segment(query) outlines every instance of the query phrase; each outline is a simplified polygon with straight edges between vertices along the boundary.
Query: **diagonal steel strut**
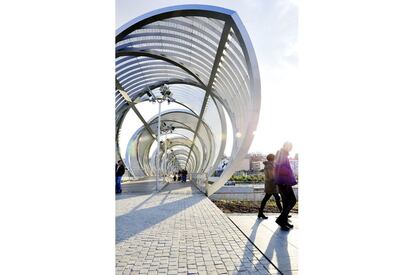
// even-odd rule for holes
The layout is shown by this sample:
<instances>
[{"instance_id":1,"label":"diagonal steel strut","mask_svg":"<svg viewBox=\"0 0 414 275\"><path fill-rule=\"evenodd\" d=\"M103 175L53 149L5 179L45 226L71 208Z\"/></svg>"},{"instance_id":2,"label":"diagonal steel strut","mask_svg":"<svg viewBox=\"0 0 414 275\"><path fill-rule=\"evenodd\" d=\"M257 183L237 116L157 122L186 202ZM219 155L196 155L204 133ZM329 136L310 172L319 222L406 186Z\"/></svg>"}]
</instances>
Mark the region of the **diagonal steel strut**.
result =
<instances>
[{"instance_id":1,"label":"diagonal steel strut","mask_svg":"<svg viewBox=\"0 0 414 275\"><path fill-rule=\"evenodd\" d=\"M116 78L116 87L122 96L129 106L139 118L148 132L149 132L152 138L155 139L156 135L155 134L152 130L148 124L142 116L131 99L128 95L124 90L118 80Z\"/></svg>"},{"instance_id":2,"label":"diagonal steel strut","mask_svg":"<svg viewBox=\"0 0 414 275\"><path fill-rule=\"evenodd\" d=\"M212 86L219 66L223 53L231 28L231 23L227 19L224 25L219 44L217 50L215 58L211 72L208 84L205 91L205 94L202 106L194 135L191 147L186 161L185 168L186 169L188 164L189 158L194 146L195 140L197 136L202 120L209 97L212 91Z\"/></svg>"}]
</instances>

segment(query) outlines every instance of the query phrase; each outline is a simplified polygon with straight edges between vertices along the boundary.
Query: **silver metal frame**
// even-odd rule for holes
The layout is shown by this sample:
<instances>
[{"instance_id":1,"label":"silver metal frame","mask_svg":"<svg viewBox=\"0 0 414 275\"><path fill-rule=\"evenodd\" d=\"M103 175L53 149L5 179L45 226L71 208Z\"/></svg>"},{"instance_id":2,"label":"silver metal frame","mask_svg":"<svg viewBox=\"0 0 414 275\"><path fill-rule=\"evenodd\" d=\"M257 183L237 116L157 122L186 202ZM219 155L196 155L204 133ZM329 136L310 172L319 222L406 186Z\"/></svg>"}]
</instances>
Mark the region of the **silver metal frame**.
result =
<instances>
[{"instance_id":1,"label":"silver metal frame","mask_svg":"<svg viewBox=\"0 0 414 275\"><path fill-rule=\"evenodd\" d=\"M191 173L204 173L211 175L223 156L227 137L224 109L228 114L233 131L233 145L229 163L219 178L207 187L207 195L211 195L221 187L235 171L246 154L253 139L259 116L261 95L258 65L251 41L241 21L236 12L215 6L199 5L179 5L156 10L135 18L118 29L116 33L116 142L117 157L123 155L119 151L118 136L126 113L131 109L140 119L142 125L131 138L125 155L127 168L136 176L154 175L155 159L166 153L164 149L158 153L149 154L151 146L159 135L155 134L156 117L146 122L139 111L139 104L149 99L146 94L149 88L154 94L160 86L167 84L178 99L177 103L187 110L171 110L161 113L161 119L177 125L186 134L171 138L171 147L166 148L173 149L174 155L167 160L172 163L165 163L164 167L181 169L186 168ZM242 137L236 138L236 133L240 133Z\"/></svg>"}]
</instances>

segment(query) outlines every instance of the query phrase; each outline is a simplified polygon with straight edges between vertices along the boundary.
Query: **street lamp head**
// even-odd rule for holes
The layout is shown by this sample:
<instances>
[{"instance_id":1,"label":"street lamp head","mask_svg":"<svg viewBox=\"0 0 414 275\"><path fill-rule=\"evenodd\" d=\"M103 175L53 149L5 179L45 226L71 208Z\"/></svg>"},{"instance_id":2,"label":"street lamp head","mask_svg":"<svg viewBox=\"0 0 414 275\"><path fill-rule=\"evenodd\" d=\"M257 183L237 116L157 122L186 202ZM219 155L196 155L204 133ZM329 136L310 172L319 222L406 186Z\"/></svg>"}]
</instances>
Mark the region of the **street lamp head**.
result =
<instances>
[{"instance_id":1,"label":"street lamp head","mask_svg":"<svg viewBox=\"0 0 414 275\"><path fill-rule=\"evenodd\" d=\"M160 91L163 96L167 96L172 93L169 91L169 87L165 84L160 87Z\"/></svg>"},{"instance_id":2,"label":"street lamp head","mask_svg":"<svg viewBox=\"0 0 414 275\"><path fill-rule=\"evenodd\" d=\"M172 93L169 88L165 83L164 85L160 87L160 92L162 96L162 101L167 100L168 104L171 104L169 103L174 102L174 99L172 97Z\"/></svg>"}]
</instances>

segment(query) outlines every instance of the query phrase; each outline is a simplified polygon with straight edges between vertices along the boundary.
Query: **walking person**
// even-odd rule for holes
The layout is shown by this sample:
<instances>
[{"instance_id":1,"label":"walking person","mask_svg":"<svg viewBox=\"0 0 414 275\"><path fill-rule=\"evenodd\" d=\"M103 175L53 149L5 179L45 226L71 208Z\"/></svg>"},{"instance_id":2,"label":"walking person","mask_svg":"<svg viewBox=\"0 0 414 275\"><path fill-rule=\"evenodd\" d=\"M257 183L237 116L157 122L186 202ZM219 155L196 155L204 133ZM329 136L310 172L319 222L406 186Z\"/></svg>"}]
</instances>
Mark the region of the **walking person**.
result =
<instances>
[{"instance_id":1,"label":"walking person","mask_svg":"<svg viewBox=\"0 0 414 275\"><path fill-rule=\"evenodd\" d=\"M185 168L182 172L182 182L185 183L187 179L187 173L188 173L186 169Z\"/></svg>"},{"instance_id":2,"label":"walking person","mask_svg":"<svg viewBox=\"0 0 414 275\"><path fill-rule=\"evenodd\" d=\"M288 217L289 213L296 203L297 201L296 197L292 188L292 186L297 184L297 182L290 165L288 157L290 152L292 148L292 144L289 142L285 142L283 146L276 155L275 170L274 168L275 182L279 187L279 191L282 197L283 209L280 215L276 220L276 223L280 226L282 230L288 230L294 226L288 222Z\"/></svg>"},{"instance_id":3,"label":"walking person","mask_svg":"<svg viewBox=\"0 0 414 275\"><path fill-rule=\"evenodd\" d=\"M182 176L182 170L179 170L178 173L178 179L177 179L180 183Z\"/></svg>"},{"instance_id":4,"label":"walking person","mask_svg":"<svg viewBox=\"0 0 414 275\"><path fill-rule=\"evenodd\" d=\"M123 164L122 160L118 160L118 161L115 168L116 172L116 193L122 193L121 185L121 181L122 177L125 172L125 168Z\"/></svg>"},{"instance_id":5,"label":"walking person","mask_svg":"<svg viewBox=\"0 0 414 275\"><path fill-rule=\"evenodd\" d=\"M270 198L271 198L272 194L276 201L277 208L279 209L279 212L282 212L282 206L278 190L278 186L274 183L274 164L275 156L274 154L270 154L265 158L268 160L263 162L264 166L265 180L265 195L261 203L260 210L259 208L258 218L260 218L267 219L268 217L263 214L264 209L267 202Z\"/></svg>"}]
</instances>

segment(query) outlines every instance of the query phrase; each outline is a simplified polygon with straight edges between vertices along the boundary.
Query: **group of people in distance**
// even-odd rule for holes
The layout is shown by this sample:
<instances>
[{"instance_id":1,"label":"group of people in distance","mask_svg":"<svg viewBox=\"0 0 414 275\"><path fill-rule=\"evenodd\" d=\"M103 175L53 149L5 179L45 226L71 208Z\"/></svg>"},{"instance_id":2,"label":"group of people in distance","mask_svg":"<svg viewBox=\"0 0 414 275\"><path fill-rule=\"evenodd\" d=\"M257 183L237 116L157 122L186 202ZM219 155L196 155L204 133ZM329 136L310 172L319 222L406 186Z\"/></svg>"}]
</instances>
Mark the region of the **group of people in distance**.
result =
<instances>
[{"instance_id":1,"label":"group of people in distance","mask_svg":"<svg viewBox=\"0 0 414 275\"><path fill-rule=\"evenodd\" d=\"M115 166L115 175L116 173L115 182L116 195L122 193L121 182L122 176L124 175L125 171L125 167L122 160L118 160ZM187 174L188 174L187 170L183 169L175 173L173 177L174 181L178 180L184 183L187 181Z\"/></svg>"},{"instance_id":2,"label":"group of people in distance","mask_svg":"<svg viewBox=\"0 0 414 275\"><path fill-rule=\"evenodd\" d=\"M297 184L297 182L289 162L288 157L293 145L289 142L285 142L283 146L276 154L277 155L271 154L267 155L267 161L263 162L265 166L264 168L265 176L265 195L261 203L258 215L258 218L268 219L263 212L267 202L272 196L275 198L277 207L281 213L276 220L276 223L280 226L281 230L288 230L294 227L289 221L288 218L290 217L289 213L296 203L297 201L292 186Z\"/></svg>"},{"instance_id":3,"label":"group of people in distance","mask_svg":"<svg viewBox=\"0 0 414 275\"><path fill-rule=\"evenodd\" d=\"M179 170L177 174L176 172L173 177L173 180L175 181L179 180L178 181L184 182L183 183L187 181L187 174L188 174L187 170L183 169L184 170Z\"/></svg>"}]
</instances>

